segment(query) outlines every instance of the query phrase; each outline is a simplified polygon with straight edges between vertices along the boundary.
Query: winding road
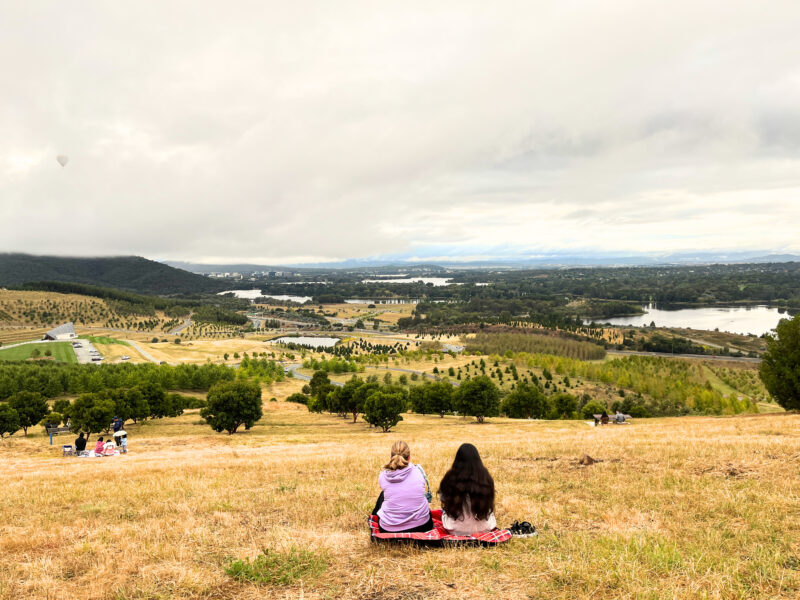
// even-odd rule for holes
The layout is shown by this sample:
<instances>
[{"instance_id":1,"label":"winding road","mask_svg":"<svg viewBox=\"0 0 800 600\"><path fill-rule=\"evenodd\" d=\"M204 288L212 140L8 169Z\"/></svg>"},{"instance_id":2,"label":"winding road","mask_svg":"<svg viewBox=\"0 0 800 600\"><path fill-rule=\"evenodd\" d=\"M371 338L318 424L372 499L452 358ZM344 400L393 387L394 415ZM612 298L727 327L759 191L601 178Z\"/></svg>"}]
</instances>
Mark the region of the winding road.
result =
<instances>
[{"instance_id":1,"label":"winding road","mask_svg":"<svg viewBox=\"0 0 800 600\"><path fill-rule=\"evenodd\" d=\"M136 342L132 340L123 340L126 342L132 347L138 351L143 357L152 362L158 364L161 362L154 357L146 351Z\"/></svg>"},{"instance_id":2,"label":"winding road","mask_svg":"<svg viewBox=\"0 0 800 600\"><path fill-rule=\"evenodd\" d=\"M179 326L169 332L168 335L175 335L179 333L185 329L193 324L192 320L188 318L187 318L182 325Z\"/></svg>"}]
</instances>

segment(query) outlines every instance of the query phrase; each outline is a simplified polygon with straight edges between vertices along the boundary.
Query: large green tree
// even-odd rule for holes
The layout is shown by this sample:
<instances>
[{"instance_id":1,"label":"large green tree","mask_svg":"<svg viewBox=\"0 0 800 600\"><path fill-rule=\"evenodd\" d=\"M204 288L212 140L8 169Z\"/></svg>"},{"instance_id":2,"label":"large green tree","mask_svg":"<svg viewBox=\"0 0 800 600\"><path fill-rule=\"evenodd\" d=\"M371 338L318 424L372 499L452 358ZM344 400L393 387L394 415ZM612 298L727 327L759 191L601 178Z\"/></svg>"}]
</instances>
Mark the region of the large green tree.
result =
<instances>
[{"instance_id":1,"label":"large green tree","mask_svg":"<svg viewBox=\"0 0 800 600\"><path fill-rule=\"evenodd\" d=\"M574 417L578 408L578 401L576 397L564 392L560 392L549 397L550 405L550 411L549 418L553 420L564 419L570 419Z\"/></svg>"},{"instance_id":2,"label":"large green tree","mask_svg":"<svg viewBox=\"0 0 800 600\"><path fill-rule=\"evenodd\" d=\"M427 411L437 414L441 417L452 411L453 386L449 382L443 381L432 383L427 383L423 386L424 402Z\"/></svg>"},{"instance_id":3,"label":"large green tree","mask_svg":"<svg viewBox=\"0 0 800 600\"><path fill-rule=\"evenodd\" d=\"M767 337L767 351L763 354L760 369L760 376L766 388L777 403L787 410L800 410L800 315L796 315L791 319L782 319L776 327L776 335Z\"/></svg>"},{"instance_id":4,"label":"large green tree","mask_svg":"<svg viewBox=\"0 0 800 600\"><path fill-rule=\"evenodd\" d=\"M548 410L548 403L546 398L539 387L535 385L531 385L525 382L518 382L516 387L503 401L501 409L508 417L515 418L535 418L540 419L546 417Z\"/></svg>"},{"instance_id":5,"label":"large green tree","mask_svg":"<svg viewBox=\"0 0 800 600\"><path fill-rule=\"evenodd\" d=\"M9 406L17 412L20 426L23 430L27 437L27 430L41 421L49 413L49 407L44 397L40 394L36 392L20 391L9 398L8 402Z\"/></svg>"},{"instance_id":6,"label":"large green tree","mask_svg":"<svg viewBox=\"0 0 800 600\"><path fill-rule=\"evenodd\" d=\"M409 391L409 401L411 408L415 413L425 415L429 413L430 411L428 407L424 389L425 385L413 386Z\"/></svg>"},{"instance_id":7,"label":"large green tree","mask_svg":"<svg viewBox=\"0 0 800 600\"><path fill-rule=\"evenodd\" d=\"M354 375L351 379L346 382L344 386L339 389L339 409L353 416L353 424L357 421L358 414L363 413L363 406L364 398L358 394L358 390L364 385L364 381Z\"/></svg>"},{"instance_id":8,"label":"large green tree","mask_svg":"<svg viewBox=\"0 0 800 600\"><path fill-rule=\"evenodd\" d=\"M109 429L112 420L115 415L115 402L111 399L96 393L82 395L73 401L69 413L72 420L72 431L83 431L87 433L99 433Z\"/></svg>"},{"instance_id":9,"label":"large green tree","mask_svg":"<svg viewBox=\"0 0 800 600\"><path fill-rule=\"evenodd\" d=\"M7 434L12 435L20 429L19 417L16 411L6 402L0 402L0 440Z\"/></svg>"},{"instance_id":10,"label":"large green tree","mask_svg":"<svg viewBox=\"0 0 800 600\"><path fill-rule=\"evenodd\" d=\"M209 390L207 398L207 406L201 410L201 415L215 431L228 431L229 435L235 433L240 426L244 425L249 430L262 416L261 388L258 384L245 381L237 381L217 384Z\"/></svg>"},{"instance_id":11,"label":"large green tree","mask_svg":"<svg viewBox=\"0 0 800 600\"><path fill-rule=\"evenodd\" d=\"M407 394L400 389L384 389L372 392L366 400L364 406L364 420L374 426L379 427L386 433L400 421L403 420L402 413L405 412L407 404Z\"/></svg>"},{"instance_id":12,"label":"large green tree","mask_svg":"<svg viewBox=\"0 0 800 600\"><path fill-rule=\"evenodd\" d=\"M479 423L483 423L486 417L497 416L499 412L499 391L496 385L486 376L478 376L462 383L456 392L453 404L455 409L462 414L474 416Z\"/></svg>"}]
</instances>

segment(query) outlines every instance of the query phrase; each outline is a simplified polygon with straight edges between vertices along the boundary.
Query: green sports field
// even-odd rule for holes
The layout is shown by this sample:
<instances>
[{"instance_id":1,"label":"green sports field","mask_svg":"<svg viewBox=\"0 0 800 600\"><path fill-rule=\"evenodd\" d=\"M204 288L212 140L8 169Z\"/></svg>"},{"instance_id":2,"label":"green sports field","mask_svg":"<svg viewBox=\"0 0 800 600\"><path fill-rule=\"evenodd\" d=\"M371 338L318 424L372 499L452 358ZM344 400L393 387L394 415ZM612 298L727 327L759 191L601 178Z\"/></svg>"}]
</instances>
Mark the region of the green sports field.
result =
<instances>
[{"instance_id":1,"label":"green sports field","mask_svg":"<svg viewBox=\"0 0 800 600\"><path fill-rule=\"evenodd\" d=\"M78 362L70 342L53 342L48 344L31 343L11 348L4 349L0 348L0 360L9 361L26 360L33 357L34 352L38 349L40 358L47 358L45 353L49 350L52 354L53 360L62 362L73 363Z\"/></svg>"}]
</instances>

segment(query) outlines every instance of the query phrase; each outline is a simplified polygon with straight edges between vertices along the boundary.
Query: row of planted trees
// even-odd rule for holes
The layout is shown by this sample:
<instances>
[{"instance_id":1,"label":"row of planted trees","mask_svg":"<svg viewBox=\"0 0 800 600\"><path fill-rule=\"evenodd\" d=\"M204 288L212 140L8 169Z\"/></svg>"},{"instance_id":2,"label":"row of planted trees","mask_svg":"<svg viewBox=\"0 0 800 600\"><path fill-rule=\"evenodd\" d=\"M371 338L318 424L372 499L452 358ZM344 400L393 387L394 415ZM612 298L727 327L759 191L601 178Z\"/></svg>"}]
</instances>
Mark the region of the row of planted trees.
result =
<instances>
[{"instance_id":1,"label":"row of planted trees","mask_svg":"<svg viewBox=\"0 0 800 600\"><path fill-rule=\"evenodd\" d=\"M43 395L37 392L21 391L13 395L5 402L0 402L0 437L13 434L21 428L27 436L28 429L39 424L57 426L63 423L70 423L71 430L76 432L97 433L109 430L114 416L134 423L150 419L179 416L186 408L199 408L205 406L205 401L197 398L167 392L156 384L146 382L130 388L114 388L81 395L73 400L62 398L56 399L51 406Z\"/></svg>"},{"instance_id":2,"label":"row of planted trees","mask_svg":"<svg viewBox=\"0 0 800 600\"><path fill-rule=\"evenodd\" d=\"M442 417L447 414L470 416L483 423L486 418L502 415L514 418L563 419L578 418L608 410L606 406L590 399L586 396L579 398L566 393L546 395L539 386L522 383L505 396L489 377L478 376L464 382L457 387L446 381L428 382L408 389L402 386L380 383L374 375L364 380L355 375L342 386L338 387L332 384L326 371L317 371L302 393L293 394L286 400L307 405L311 412L326 412L357 421L360 414L367 423L387 431L402 420L402 414L409 410L421 414L436 414ZM633 407L635 400L627 400Z\"/></svg>"}]
</instances>

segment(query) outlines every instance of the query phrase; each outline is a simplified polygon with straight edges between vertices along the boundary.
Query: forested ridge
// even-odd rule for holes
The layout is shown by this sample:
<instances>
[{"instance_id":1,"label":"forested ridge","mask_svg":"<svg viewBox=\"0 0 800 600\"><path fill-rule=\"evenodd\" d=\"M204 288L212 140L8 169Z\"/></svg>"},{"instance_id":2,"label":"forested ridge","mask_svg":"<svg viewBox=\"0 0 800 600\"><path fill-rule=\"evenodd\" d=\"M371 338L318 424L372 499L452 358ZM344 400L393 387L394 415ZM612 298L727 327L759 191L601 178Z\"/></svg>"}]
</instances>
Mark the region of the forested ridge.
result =
<instances>
[{"instance_id":1,"label":"forested ridge","mask_svg":"<svg viewBox=\"0 0 800 600\"><path fill-rule=\"evenodd\" d=\"M223 291L227 287L224 283L137 256L84 258L74 257L39 256L16 253L0 254L0 286L13 286L36 281L68 282L106 287L146 294L185 294Z\"/></svg>"}]
</instances>

